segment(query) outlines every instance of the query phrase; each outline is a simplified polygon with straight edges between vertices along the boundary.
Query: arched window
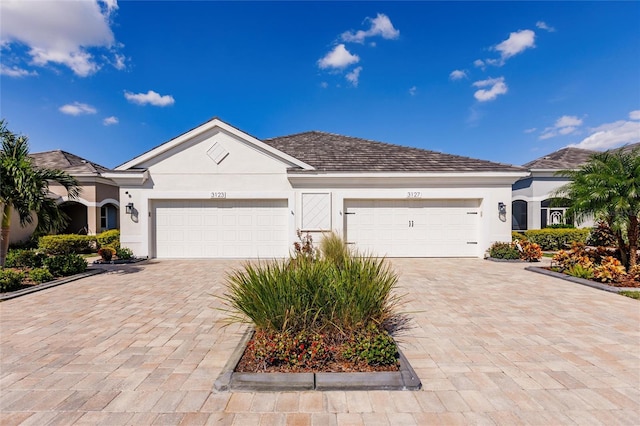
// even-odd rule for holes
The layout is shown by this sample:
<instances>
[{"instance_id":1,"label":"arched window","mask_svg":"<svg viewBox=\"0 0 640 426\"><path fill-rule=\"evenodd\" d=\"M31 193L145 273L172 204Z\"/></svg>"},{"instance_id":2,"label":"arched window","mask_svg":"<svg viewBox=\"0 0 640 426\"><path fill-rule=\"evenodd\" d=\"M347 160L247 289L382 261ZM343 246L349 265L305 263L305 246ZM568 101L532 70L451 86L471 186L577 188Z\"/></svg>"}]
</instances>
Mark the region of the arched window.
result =
<instances>
[{"instance_id":1,"label":"arched window","mask_svg":"<svg viewBox=\"0 0 640 426\"><path fill-rule=\"evenodd\" d=\"M512 230L527 230L527 223L528 219L527 208L527 202L522 200L517 200L512 202Z\"/></svg>"},{"instance_id":2,"label":"arched window","mask_svg":"<svg viewBox=\"0 0 640 426\"><path fill-rule=\"evenodd\" d=\"M558 225L571 223L570 219L566 217L566 211L569 204L569 200L563 199L547 199L541 202L541 229L551 225Z\"/></svg>"}]
</instances>

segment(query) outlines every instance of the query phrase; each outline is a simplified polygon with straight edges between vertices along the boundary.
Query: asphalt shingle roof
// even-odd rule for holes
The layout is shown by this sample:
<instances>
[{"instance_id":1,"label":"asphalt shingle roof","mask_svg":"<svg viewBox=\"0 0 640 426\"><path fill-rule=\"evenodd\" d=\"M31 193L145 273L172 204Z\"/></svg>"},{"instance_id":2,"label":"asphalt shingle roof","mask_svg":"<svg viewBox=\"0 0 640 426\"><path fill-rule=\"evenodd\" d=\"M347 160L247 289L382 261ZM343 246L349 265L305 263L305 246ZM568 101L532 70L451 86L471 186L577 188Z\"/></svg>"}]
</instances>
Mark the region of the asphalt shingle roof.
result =
<instances>
[{"instance_id":1,"label":"asphalt shingle roof","mask_svg":"<svg viewBox=\"0 0 640 426\"><path fill-rule=\"evenodd\" d=\"M568 148L564 148L534 160L522 166L528 169L551 169L556 170L572 169L576 168L588 160L596 151L570 147Z\"/></svg>"},{"instance_id":2,"label":"asphalt shingle roof","mask_svg":"<svg viewBox=\"0 0 640 426\"><path fill-rule=\"evenodd\" d=\"M319 171L334 172L496 172L521 172L525 170L521 167L416 148L397 145L318 131L312 131L291 135L261 140L267 144L316 168L315 172ZM291 173L304 173L307 171L292 169Z\"/></svg>"},{"instance_id":3,"label":"asphalt shingle roof","mask_svg":"<svg viewBox=\"0 0 640 426\"><path fill-rule=\"evenodd\" d=\"M36 167L55 169L62 170L72 175L100 175L104 172L109 171L109 169L96 163L90 161L76 155L60 150L49 151L29 154L29 157L32 158L33 162Z\"/></svg>"},{"instance_id":4,"label":"asphalt shingle roof","mask_svg":"<svg viewBox=\"0 0 640 426\"><path fill-rule=\"evenodd\" d=\"M588 160L594 154L600 152L598 151L570 147L559 150L522 165L528 169L562 170L569 169L573 169L577 168ZM640 142L636 143L609 150L613 153L620 151L626 152L640 147Z\"/></svg>"}]
</instances>

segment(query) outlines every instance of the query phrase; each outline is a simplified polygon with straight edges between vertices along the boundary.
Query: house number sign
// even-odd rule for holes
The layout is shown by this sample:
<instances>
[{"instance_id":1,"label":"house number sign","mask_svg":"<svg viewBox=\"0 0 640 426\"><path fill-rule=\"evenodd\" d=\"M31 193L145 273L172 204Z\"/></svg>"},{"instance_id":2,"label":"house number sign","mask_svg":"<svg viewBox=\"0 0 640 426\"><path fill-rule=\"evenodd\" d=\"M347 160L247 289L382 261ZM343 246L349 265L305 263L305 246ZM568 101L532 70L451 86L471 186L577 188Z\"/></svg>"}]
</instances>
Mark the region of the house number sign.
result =
<instances>
[{"instance_id":1,"label":"house number sign","mask_svg":"<svg viewBox=\"0 0 640 426\"><path fill-rule=\"evenodd\" d=\"M421 192L417 191L409 191L411 192L407 192L407 197L405 198L420 198L422 197Z\"/></svg>"},{"instance_id":2,"label":"house number sign","mask_svg":"<svg viewBox=\"0 0 640 426\"><path fill-rule=\"evenodd\" d=\"M227 193L225 192L211 192L211 198L227 198Z\"/></svg>"}]
</instances>

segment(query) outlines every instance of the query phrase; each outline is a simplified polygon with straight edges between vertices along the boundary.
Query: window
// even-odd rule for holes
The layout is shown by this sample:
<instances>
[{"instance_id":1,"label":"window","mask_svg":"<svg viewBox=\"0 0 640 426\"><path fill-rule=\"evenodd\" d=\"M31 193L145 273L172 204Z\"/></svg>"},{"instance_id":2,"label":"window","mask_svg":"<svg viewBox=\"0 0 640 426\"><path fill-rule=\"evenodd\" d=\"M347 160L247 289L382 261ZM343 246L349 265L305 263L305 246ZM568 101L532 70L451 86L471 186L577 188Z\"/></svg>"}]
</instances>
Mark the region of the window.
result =
<instances>
[{"instance_id":1,"label":"window","mask_svg":"<svg viewBox=\"0 0 640 426\"><path fill-rule=\"evenodd\" d=\"M528 213L527 210L527 202L522 200L517 200L512 202L512 230L527 230Z\"/></svg>"},{"instance_id":2,"label":"window","mask_svg":"<svg viewBox=\"0 0 640 426\"><path fill-rule=\"evenodd\" d=\"M118 210L113 204L107 204L103 206L102 205L101 210L100 225L101 231L113 229L118 229L118 224L117 220L118 216Z\"/></svg>"},{"instance_id":3,"label":"window","mask_svg":"<svg viewBox=\"0 0 640 426\"><path fill-rule=\"evenodd\" d=\"M541 229L553 225L559 225L569 223L571 222L566 216L567 207L556 207L559 205L566 205L569 203L565 200L563 200L559 203L554 201L550 199L548 199L541 202Z\"/></svg>"}]
</instances>

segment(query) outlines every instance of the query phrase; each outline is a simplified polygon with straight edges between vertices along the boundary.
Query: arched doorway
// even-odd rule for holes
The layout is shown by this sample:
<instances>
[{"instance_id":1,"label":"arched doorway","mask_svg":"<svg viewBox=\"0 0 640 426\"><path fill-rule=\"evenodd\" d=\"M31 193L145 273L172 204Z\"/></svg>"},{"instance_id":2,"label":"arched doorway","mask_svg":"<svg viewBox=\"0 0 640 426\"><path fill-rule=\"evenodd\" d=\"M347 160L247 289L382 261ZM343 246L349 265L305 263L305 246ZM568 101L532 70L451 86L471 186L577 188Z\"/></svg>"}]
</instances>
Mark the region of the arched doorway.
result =
<instances>
[{"instance_id":1,"label":"arched doorway","mask_svg":"<svg viewBox=\"0 0 640 426\"><path fill-rule=\"evenodd\" d=\"M59 208L70 218L66 228L60 232L67 234L88 234L88 226L87 207L80 203L73 201L67 201L59 205Z\"/></svg>"},{"instance_id":2,"label":"arched doorway","mask_svg":"<svg viewBox=\"0 0 640 426\"><path fill-rule=\"evenodd\" d=\"M100 208L100 232L107 230L114 229L118 229L118 207L111 203L107 203Z\"/></svg>"}]
</instances>

